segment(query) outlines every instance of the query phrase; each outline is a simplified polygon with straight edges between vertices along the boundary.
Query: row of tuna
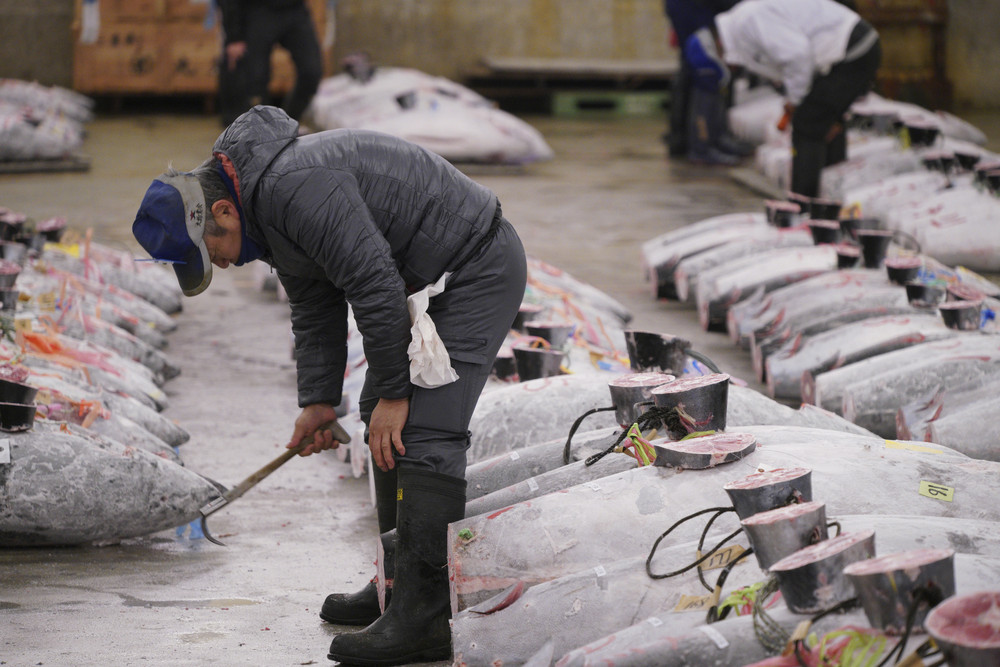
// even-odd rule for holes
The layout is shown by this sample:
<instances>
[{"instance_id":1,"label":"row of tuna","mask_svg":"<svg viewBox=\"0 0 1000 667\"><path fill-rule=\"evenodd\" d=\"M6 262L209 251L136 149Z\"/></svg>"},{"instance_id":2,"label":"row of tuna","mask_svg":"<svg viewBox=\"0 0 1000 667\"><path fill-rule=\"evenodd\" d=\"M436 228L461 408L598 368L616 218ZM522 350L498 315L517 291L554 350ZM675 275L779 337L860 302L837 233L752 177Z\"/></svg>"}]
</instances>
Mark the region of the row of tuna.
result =
<instances>
[{"instance_id":1,"label":"row of tuna","mask_svg":"<svg viewBox=\"0 0 1000 667\"><path fill-rule=\"evenodd\" d=\"M853 216L877 220L882 228L899 232L924 248L933 248L933 256L943 263L982 272L1000 272L1000 232L994 222L1000 215L1000 203L994 195L1000 176L984 177L1000 168L1000 155L984 148L988 138L977 128L947 112L932 112L916 105L890 100L872 93L853 104L848 132L848 160L822 170L820 197L841 202ZM731 109L730 120L736 134L759 141L754 164L780 191L788 190L790 181L791 151L789 135L774 128L782 113L780 96L767 88Z\"/></svg>"},{"instance_id":2,"label":"row of tuna","mask_svg":"<svg viewBox=\"0 0 1000 667\"><path fill-rule=\"evenodd\" d=\"M1000 288L981 275L962 267L952 268L927 253L916 250L906 237L880 227L876 221L846 216L840 203L818 198L811 202L766 200L762 211L720 215L661 235L645 243L641 252L655 297L692 303L705 330L727 332L734 344L748 351L756 375L774 399L811 404L836 413L880 436L914 438L954 447L976 457L1000 461L1000 449L988 418L994 407L990 388L1000 383L996 319Z\"/></svg>"},{"instance_id":3,"label":"row of tuna","mask_svg":"<svg viewBox=\"0 0 1000 667\"><path fill-rule=\"evenodd\" d=\"M157 265L137 263L129 253L99 243L67 227L65 219L34 221L21 213L1 210L0 294L2 298L0 358L0 546L67 545L114 542L183 525L200 517L200 508L223 493L226 489L185 467L178 452L191 435L161 412L169 405L163 386L180 371L166 352L168 334L176 328L181 296L174 277Z\"/></svg>"},{"instance_id":4,"label":"row of tuna","mask_svg":"<svg viewBox=\"0 0 1000 667\"><path fill-rule=\"evenodd\" d=\"M0 161L55 159L67 157L79 149L83 144L84 126L93 118L93 100L74 91L56 86L46 86L16 79L0 79Z\"/></svg>"},{"instance_id":5,"label":"row of tuna","mask_svg":"<svg viewBox=\"0 0 1000 667\"><path fill-rule=\"evenodd\" d=\"M812 629L823 638L798 643L801 652L843 652L845 633L856 633L884 654L905 648L872 610L858 608L857 595L883 589L863 583L857 591L841 571L853 560L864 561L868 579L892 577L895 569L929 568L947 587L948 609L995 586L1000 566L996 511L985 509L999 463L974 459L952 448L884 438L832 412L810 405L791 408L720 372L687 341L665 333L628 329L629 314L620 304L560 270L532 258L528 291L506 351L528 348L556 354L558 362L541 369L542 377L521 377L522 358L501 356L471 420L466 518L448 527L455 665L744 665L782 652L799 622L819 615ZM823 500L821 511L839 526L839 534L809 535L805 555L789 550L791 581L783 588L774 582L776 555L789 544L768 536L751 545L749 534L726 517L712 525L685 525L661 545L656 536L688 516L728 508L725 492L745 478L806 468ZM801 575L817 564L837 577L836 595L800 584ZM931 603L902 601L921 613L908 630L913 649L924 640ZM712 563L663 577L658 574L697 560L708 553ZM348 452L360 475L366 467L367 452L361 447ZM356 334L350 341L352 367L364 368ZM748 559L752 548L771 555L768 567ZM739 537L729 546L708 550L735 529ZM960 632L950 638L960 652L970 641ZM772 641L761 641L760 618L766 618ZM754 594L771 589L755 613ZM827 606L849 607L844 614L826 615ZM821 598L807 607L788 603L797 599ZM711 401L695 400L698 393L715 396ZM805 497L803 509L821 505ZM703 582L718 574L717 588ZM347 392L357 391L348 375Z\"/></svg>"}]
</instances>

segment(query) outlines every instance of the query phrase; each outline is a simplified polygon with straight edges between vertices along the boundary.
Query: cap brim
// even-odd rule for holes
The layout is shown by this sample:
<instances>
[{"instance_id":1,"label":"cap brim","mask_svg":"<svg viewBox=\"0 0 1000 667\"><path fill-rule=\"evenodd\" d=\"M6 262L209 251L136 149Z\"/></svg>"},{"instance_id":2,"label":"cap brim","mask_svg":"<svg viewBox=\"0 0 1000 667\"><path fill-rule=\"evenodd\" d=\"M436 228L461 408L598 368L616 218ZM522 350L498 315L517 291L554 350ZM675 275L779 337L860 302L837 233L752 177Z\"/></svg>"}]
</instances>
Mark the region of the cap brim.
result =
<instances>
[{"instance_id":1,"label":"cap brim","mask_svg":"<svg viewBox=\"0 0 1000 667\"><path fill-rule=\"evenodd\" d=\"M203 292L209 285L212 279L212 267L207 249L203 241L199 241L189 254L183 259L183 263L177 262L172 265L181 288L185 296L194 296Z\"/></svg>"}]
</instances>

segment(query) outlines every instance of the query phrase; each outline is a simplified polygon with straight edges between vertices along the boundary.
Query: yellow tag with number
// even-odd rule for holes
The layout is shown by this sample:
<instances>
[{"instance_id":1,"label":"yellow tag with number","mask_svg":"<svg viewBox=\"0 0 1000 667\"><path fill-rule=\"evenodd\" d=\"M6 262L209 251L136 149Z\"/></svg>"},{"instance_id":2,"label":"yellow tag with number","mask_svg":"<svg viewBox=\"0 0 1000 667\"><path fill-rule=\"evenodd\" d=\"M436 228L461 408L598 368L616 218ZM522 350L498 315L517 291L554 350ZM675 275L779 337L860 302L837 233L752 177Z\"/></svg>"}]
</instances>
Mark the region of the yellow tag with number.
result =
<instances>
[{"instance_id":1,"label":"yellow tag with number","mask_svg":"<svg viewBox=\"0 0 1000 667\"><path fill-rule=\"evenodd\" d=\"M916 443L903 442L892 440L885 440L886 448L907 450L916 452L934 454L940 454L944 453L943 450L938 449L915 444Z\"/></svg>"},{"instance_id":2,"label":"yellow tag with number","mask_svg":"<svg viewBox=\"0 0 1000 667\"><path fill-rule=\"evenodd\" d=\"M811 626L811 620L804 620L799 623L793 633L790 637L782 654L782 656L789 656L794 653L795 645L797 641L805 640L808 635L809 630Z\"/></svg>"},{"instance_id":3,"label":"yellow tag with number","mask_svg":"<svg viewBox=\"0 0 1000 667\"><path fill-rule=\"evenodd\" d=\"M15 318L14 323L15 332L31 332L33 329L33 322L32 318L28 317L18 317L20 318Z\"/></svg>"},{"instance_id":4,"label":"yellow tag with number","mask_svg":"<svg viewBox=\"0 0 1000 667\"><path fill-rule=\"evenodd\" d=\"M711 557L699 564L699 569L703 571L722 568L728 565L737 559L745 550L741 545L735 544L713 553ZM697 553L699 559L702 555L700 551Z\"/></svg>"},{"instance_id":5,"label":"yellow tag with number","mask_svg":"<svg viewBox=\"0 0 1000 667\"><path fill-rule=\"evenodd\" d=\"M55 311L56 296L55 292L47 292L38 296L38 305L40 310L50 312Z\"/></svg>"},{"instance_id":6,"label":"yellow tag with number","mask_svg":"<svg viewBox=\"0 0 1000 667\"><path fill-rule=\"evenodd\" d=\"M717 604L722 590L717 586L712 594L704 596L696 596L682 595L678 603L673 610L673 612L681 612L706 611Z\"/></svg>"},{"instance_id":7,"label":"yellow tag with number","mask_svg":"<svg viewBox=\"0 0 1000 667\"><path fill-rule=\"evenodd\" d=\"M919 494L926 497L949 502L953 502L954 488L931 482L921 479L919 487Z\"/></svg>"}]
</instances>

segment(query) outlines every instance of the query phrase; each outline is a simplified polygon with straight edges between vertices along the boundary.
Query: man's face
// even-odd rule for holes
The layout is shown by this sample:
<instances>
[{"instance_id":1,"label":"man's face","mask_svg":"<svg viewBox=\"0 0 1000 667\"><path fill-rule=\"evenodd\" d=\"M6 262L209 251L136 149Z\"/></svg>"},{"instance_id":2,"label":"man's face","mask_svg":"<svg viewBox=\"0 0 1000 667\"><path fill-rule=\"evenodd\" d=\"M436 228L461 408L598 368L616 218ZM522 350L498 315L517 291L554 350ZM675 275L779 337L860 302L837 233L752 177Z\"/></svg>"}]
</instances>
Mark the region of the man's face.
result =
<instances>
[{"instance_id":1,"label":"man's face","mask_svg":"<svg viewBox=\"0 0 1000 667\"><path fill-rule=\"evenodd\" d=\"M217 223L226 232L220 236L213 236L205 235L203 239L212 264L222 269L226 269L229 265L236 262L239 258L242 244L241 231L241 223L236 210L232 203L224 200L218 200L212 208L212 213Z\"/></svg>"}]
</instances>

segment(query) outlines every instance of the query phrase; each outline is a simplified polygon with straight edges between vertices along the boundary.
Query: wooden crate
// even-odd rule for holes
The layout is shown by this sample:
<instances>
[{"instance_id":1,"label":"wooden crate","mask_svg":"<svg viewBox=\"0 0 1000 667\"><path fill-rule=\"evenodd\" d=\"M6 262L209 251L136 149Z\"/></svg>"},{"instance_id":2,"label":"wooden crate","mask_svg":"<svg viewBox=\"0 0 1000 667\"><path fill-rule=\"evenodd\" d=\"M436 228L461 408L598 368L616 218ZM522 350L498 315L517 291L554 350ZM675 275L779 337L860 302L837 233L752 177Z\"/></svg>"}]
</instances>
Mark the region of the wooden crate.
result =
<instances>
[{"instance_id":1,"label":"wooden crate","mask_svg":"<svg viewBox=\"0 0 1000 667\"><path fill-rule=\"evenodd\" d=\"M218 66L222 53L221 30L217 20L209 29L205 25L205 17L210 5L190 0L101 0L101 23L97 43L79 44L81 0L76 0L77 18L73 25L74 51L74 89L86 94L195 94L214 95L218 88ZM272 54L272 75L269 88L273 95L285 94L294 84L294 68L287 53L278 46ZM326 22L326 0L308 0L321 45ZM323 49L324 64L328 61L328 52Z\"/></svg>"},{"instance_id":2,"label":"wooden crate","mask_svg":"<svg viewBox=\"0 0 1000 667\"><path fill-rule=\"evenodd\" d=\"M77 45L74 54L74 89L87 94L104 92L131 93L163 89L166 83L167 73L162 61L160 31L159 26L139 23L103 24L97 42L89 45Z\"/></svg>"},{"instance_id":3,"label":"wooden crate","mask_svg":"<svg viewBox=\"0 0 1000 667\"><path fill-rule=\"evenodd\" d=\"M946 73L945 52L945 38L948 19L946 0L857 0L858 12L878 30L883 51L882 63L877 76L879 92L890 97L934 108L948 108L951 103L951 86Z\"/></svg>"}]
</instances>

